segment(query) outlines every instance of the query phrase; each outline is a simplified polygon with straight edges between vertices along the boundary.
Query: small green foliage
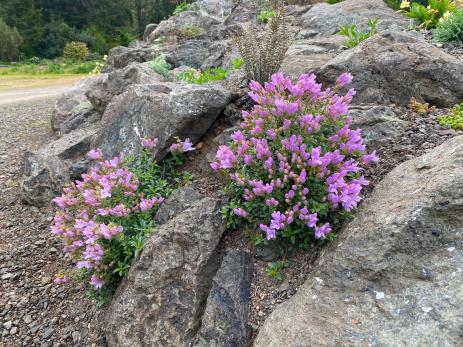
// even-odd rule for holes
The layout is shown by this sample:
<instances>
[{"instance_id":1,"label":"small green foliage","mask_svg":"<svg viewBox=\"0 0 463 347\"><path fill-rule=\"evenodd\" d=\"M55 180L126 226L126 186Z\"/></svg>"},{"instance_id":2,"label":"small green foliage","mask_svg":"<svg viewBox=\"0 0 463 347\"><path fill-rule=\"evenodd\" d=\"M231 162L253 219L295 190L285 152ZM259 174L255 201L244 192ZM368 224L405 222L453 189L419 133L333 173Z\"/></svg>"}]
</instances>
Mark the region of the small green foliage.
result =
<instances>
[{"instance_id":1,"label":"small green foliage","mask_svg":"<svg viewBox=\"0 0 463 347\"><path fill-rule=\"evenodd\" d=\"M356 46L361 42L376 34L377 32L377 28L379 23L379 19L368 19L368 23L369 31L359 31L355 24L350 25L344 24L346 25L340 25L337 34L340 35L345 36L349 39L343 42L344 45L349 48L352 48Z\"/></svg>"},{"instance_id":2,"label":"small green foliage","mask_svg":"<svg viewBox=\"0 0 463 347\"><path fill-rule=\"evenodd\" d=\"M428 103L424 103L418 102L416 98L415 97L411 97L408 107L414 112L419 113L417 114L424 115L436 111L436 107L434 106L430 107Z\"/></svg>"},{"instance_id":3,"label":"small green foliage","mask_svg":"<svg viewBox=\"0 0 463 347\"><path fill-rule=\"evenodd\" d=\"M236 70L240 69L244 63L244 60L241 58L236 58L232 60L231 63L233 69Z\"/></svg>"},{"instance_id":4,"label":"small green foliage","mask_svg":"<svg viewBox=\"0 0 463 347\"><path fill-rule=\"evenodd\" d=\"M173 12L173 16L175 16L183 12L191 10L192 7L193 6L185 1L182 2L176 6Z\"/></svg>"},{"instance_id":5,"label":"small green foliage","mask_svg":"<svg viewBox=\"0 0 463 347\"><path fill-rule=\"evenodd\" d=\"M341 2L345 0L327 0L327 3L332 4L336 4Z\"/></svg>"},{"instance_id":6,"label":"small green foliage","mask_svg":"<svg viewBox=\"0 0 463 347\"><path fill-rule=\"evenodd\" d=\"M434 32L434 40L438 42L450 42L458 44L463 45L463 9L459 9L454 13L449 15L447 18L443 17L438 23L435 31Z\"/></svg>"},{"instance_id":7,"label":"small green foliage","mask_svg":"<svg viewBox=\"0 0 463 347\"><path fill-rule=\"evenodd\" d=\"M454 106L449 114L442 116L441 115L438 119L439 124L443 126L447 126L455 130L463 130L463 103Z\"/></svg>"},{"instance_id":8,"label":"small green foliage","mask_svg":"<svg viewBox=\"0 0 463 347\"><path fill-rule=\"evenodd\" d=\"M195 25L186 25L186 26L180 29L173 33L181 40L186 40L195 38L203 34L204 32L205 31L201 28Z\"/></svg>"},{"instance_id":9,"label":"small green foliage","mask_svg":"<svg viewBox=\"0 0 463 347\"><path fill-rule=\"evenodd\" d=\"M163 76L166 76L171 69L173 67L168 63L166 62L165 57L165 56L161 54L162 55L157 56L150 64L153 70L157 73Z\"/></svg>"},{"instance_id":10,"label":"small green foliage","mask_svg":"<svg viewBox=\"0 0 463 347\"><path fill-rule=\"evenodd\" d=\"M269 19L275 17L276 15L276 11L274 10L262 10L257 16L257 20L264 23L267 23Z\"/></svg>"},{"instance_id":11,"label":"small green foliage","mask_svg":"<svg viewBox=\"0 0 463 347\"><path fill-rule=\"evenodd\" d=\"M272 278L277 281L282 281L282 279L281 270L290 266L290 262L284 259L279 261L269 264L266 270L268 276Z\"/></svg>"},{"instance_id":12,"label":"small green foliage","mask_svg":"<svg viewBox=\"0 0 463 347\"><path fill-rule=\"evenodd\" d=\"M89 52L86 43L82 42L77 42L73 41L66 44L63 51L63 57L66 59L78 61L82 61L86 59L88 55Z\"/></svg>"},{"instance_id":13,"label":"small green foliage","mask_svg":"<svg viewBox=\"0 0 463 347\"><path fill-rule=\"evenodd\" d=\"M418 28L430 29L435 28L438 23L440 19L457 10L456 6L453 0L428 0L428 6L416 2L410 3L410 1L402 1L400 6L401 12L405 13L407 17L414 19L419 22Z\"/></svg>"},{"instance_id":14,"label":"small green foliage","mask_svg":"<svg viewBox=\"0 0 463 347\"><path fill-rule=\"evenodd\" d=\"M230 72L220 67L214 67L204 70L203 72L193 69L189 69L181 73L177 77L177 79L186 81L186 82L194 84L202 84L207 83L213 81L217 81L225 79Z\"/></svg>"}]
</instances>

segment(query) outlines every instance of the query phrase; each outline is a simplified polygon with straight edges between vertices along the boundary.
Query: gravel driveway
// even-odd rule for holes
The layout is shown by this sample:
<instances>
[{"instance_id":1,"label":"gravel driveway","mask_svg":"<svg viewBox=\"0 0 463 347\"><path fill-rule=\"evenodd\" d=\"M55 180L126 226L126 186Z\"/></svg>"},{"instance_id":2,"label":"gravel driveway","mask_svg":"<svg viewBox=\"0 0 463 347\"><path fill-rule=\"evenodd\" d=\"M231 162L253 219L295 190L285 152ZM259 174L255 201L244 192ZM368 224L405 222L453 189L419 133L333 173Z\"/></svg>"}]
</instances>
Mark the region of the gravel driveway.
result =
<instances>
[{"instance_id":1,"label":"gravel driveway","mask_svg":"<svg viewBox=\"0 0 463 347\"><path fill-rule=\"evenodd\" d=\"M80 286L71 285L63 287L54 284L53 279L56 272L69 264L63 260L59 243L49 231L49 226L53 216L53 208L50 206L39 208L22 205L18 198L18 171L21 157L24 151L36 148L53 139L49 124L55 98L45 98L38 100L0 105L0 347L33 346L101 346L106 344L97 323L97 315L94 302L88 299L84 289Z\"/></svg>"}]
</instances>

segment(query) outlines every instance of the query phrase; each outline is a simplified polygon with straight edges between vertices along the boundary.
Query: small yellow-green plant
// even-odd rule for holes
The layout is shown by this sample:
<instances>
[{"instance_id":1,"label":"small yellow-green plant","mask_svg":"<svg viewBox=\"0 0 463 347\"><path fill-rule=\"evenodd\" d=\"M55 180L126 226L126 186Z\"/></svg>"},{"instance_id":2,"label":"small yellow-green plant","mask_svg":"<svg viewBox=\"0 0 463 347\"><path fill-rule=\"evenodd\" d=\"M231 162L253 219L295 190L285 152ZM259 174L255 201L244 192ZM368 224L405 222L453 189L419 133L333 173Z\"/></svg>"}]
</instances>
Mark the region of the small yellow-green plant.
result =
<instances>
[{"instance_id":1,"label":"small yellow-green plant","mask_svg":"<svg viewBox=\"0 0 463 347\"><path fill-rule=\"evenodd\" d=\"M342 43L347 47L351 48L355 47L361 42L376 34L377 32L377 28L379 23L379 19L368 19L367 26L368 24L369 30L367 31L360 31L355 24L350 25L344 24L346 25L340 25L337 34L339 35L346 36L348 39Z\"/></svg>"},{"instance_id":2,"label":"small yellow-green plant","mask_svg":"<svg viewBox=\"0 0 463 347\"><path fill-rule=\"evenodd\" d=\"M463 130L463 103L454 106L449 114L442 116L441 115L438 119L439 124L443 126L447 126L455 130Z\"/></svg>"},{"instance_id":3,"label":"small yellow-green plant","mask_svg":"<svg viewBox=\"0 0 463 347\"><path fill-rule=\"evenodd\" d=\"M63 53L64 58L71 60L82 61L86 59L88 55L89 52L86 43L82 42L79 42L73 41L68 43L67 43L64 48Z\"/></svg>"},{"instance_id":4,"label":"small yellow-green plant","mask_svg":"<svg viewBox=\"0 0 463 347\"><path fill-rule=\"evenodd\" d=\"M424 103L418 102L416 98L415 97L411 97L408 107L414 112L419 113L417 114L424 115L436 111L436 107L434 106L430 107L428 103Z\"/></svg>"},{"instance_id":5,"label":"small yellow-green plant","mask_svg":"<svg viewBox=\"0 0 463 347\"><path fill-rule=\"evenodd\" d=\"M185 1L182 2L176 6L173 12L174 17L175 16L183 12L191 10L192 7L193 6Z\"/></svg>"},{"instance_id":6,"label":"small yellow-green plant","mask_svg":"<svg viewBox=\"0 0 463 347\"><path fill-rule=\"evenodd\" d=\"M195 25L187 25L173 33L181 40L187 40L195 38L203 34L204 30L201 28Z\"/></svg>"},{"instance_id":7,"label":"small yellow-green plant","mask_svg":"<svg viewBox=\"0 0 463 347\"><path fill-rule=\"evenodd\" d=\"M230 72L220 67L214 67L205 70L201 72L201 71L193 69L189 69L179 74L177 77L179 80L183 80L189 83L198 84L202 84L214 81L224 80Z\"/></svg>"},{"instance_id":8,"label":"small yellow-green plant","mask_svg":"<svg viewBox=\"0 0 463 347\"><path fill-rule=\"evenodd\" d=\"M264 23L267 23L269 19L275 17L276 15L276 11L274 10L262 10L257 16L257 20Z\"/></svg>"},{"instance_id":9,"label":"small yellow-green plant","mask_svg":"<svg viewBox=\"0 0 463 347\"><path fill-rule=\"evenodd\" d=\"M163 76L166 76L171 68L173 67L168 63L166 62L165 57L163 54L159 55L151 62L151 66L154 71L159 74Z\"/></svg>"}]
</instances>

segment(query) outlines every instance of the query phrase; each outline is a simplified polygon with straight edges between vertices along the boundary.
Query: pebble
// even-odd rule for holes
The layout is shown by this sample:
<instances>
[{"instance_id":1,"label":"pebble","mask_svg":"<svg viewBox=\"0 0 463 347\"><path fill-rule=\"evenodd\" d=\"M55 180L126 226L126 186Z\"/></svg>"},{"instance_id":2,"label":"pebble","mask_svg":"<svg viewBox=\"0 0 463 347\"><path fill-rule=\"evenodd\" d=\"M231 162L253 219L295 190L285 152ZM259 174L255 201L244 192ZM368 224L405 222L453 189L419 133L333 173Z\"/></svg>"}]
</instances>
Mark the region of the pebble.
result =
<instances>
[{"instance_id":1,"label":"pebble","mask_svg":"<svg viewBox=\"0 0 463 347\"><path fill-rule=\"evenodd\" d=\"M10 331L10 335L16 335L18 333L18 329L17 327L13 327Z\"/></svg>"},{"instance_id":2,"label":"pebble","mask_svg":"<svg viewBox=\"0 0 463 347\"><path fill-rule=\"evenodd\" d=\"M8 321L4 323L3 322L3 326L6 330L10 330L13 324L12 321Z\"/></svg>"}]
</instances>

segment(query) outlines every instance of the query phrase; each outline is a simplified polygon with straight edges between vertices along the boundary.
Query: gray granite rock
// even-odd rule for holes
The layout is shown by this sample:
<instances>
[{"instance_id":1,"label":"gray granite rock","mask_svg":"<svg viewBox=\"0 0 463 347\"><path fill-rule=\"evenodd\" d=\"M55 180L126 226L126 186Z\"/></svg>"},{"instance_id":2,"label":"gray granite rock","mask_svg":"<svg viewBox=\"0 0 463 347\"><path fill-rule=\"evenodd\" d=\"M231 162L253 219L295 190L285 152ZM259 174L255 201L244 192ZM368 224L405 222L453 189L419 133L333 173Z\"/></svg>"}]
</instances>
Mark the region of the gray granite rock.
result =
<instances>
[{"instance_id":1,"label":"gray granite rock","mask_svg":"<svg viewBox=\"0 0 463 347\"><path fill-rule=\"evenodd\" d=\"M219 201L209 198L202 198L159 227L147 242L140 256L131 267L128 277L124 280L118 289L107 313L105 327L108 343L112 346L186 346L192 342L200 325L200 321L213 277L219 266L217 248L225 227L221 217Z\"/></svg>"},{"instance_id":2,"label":"gray granite rock","mask_svg":"<svg viewBox=\"0 0 463 347\"><path fill-rule=\"evenodd\" d=\"M226 253L223 259L222 263L213 280L212 285L207 301L206 308L201 320L201 327L198 334L196 346L206 347L210 346L233 347L244 347L248 346L250 342L251 332L248 325L248 321L250 316L250 297L251 283L253 275L253 263L250 254L241 250L231 250Z\"/></svg>"}]
</instances>

